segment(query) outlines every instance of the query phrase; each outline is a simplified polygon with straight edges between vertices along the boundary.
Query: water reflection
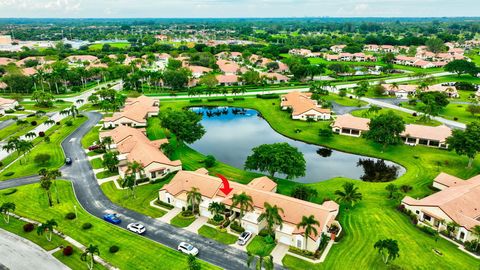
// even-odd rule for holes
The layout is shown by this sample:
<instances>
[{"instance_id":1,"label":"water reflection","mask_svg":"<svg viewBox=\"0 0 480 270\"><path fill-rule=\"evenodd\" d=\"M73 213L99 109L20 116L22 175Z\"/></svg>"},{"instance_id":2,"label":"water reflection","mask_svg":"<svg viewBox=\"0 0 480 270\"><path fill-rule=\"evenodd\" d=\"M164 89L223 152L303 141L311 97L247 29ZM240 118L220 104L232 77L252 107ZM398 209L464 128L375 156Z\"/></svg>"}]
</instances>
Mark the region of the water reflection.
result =
<instances>
[{"instance_id":1,"label":"water reflection","mask_svg":"<svg viewBox=\"0 0 480 270\"><path fill-rule=\"evenodd\" d=\"M306 183L316 182L333 178L334 177L346 177L354 179L360 179L365 174L362 166L356 166L360 159L366 157L342 152L290 139L279 134L273 130L257 111L248 109L225 107L195 107L190 109L203 116L202 123L206 129L207 133L198 141L190 145L194 149L206 155L212 154L220 161L242 169L247 156L251 154L251 149L262 144L269 144L279 142L286 142L293 146L298 148L304 155L307 170L305 176L300 178L295 179L295 181ZM403 167L395 166L399 168L398 175L402 175L404 171ZM394 163L386 161L385 164L390 165L397 165Z\"/></svg>"}]
</instances>

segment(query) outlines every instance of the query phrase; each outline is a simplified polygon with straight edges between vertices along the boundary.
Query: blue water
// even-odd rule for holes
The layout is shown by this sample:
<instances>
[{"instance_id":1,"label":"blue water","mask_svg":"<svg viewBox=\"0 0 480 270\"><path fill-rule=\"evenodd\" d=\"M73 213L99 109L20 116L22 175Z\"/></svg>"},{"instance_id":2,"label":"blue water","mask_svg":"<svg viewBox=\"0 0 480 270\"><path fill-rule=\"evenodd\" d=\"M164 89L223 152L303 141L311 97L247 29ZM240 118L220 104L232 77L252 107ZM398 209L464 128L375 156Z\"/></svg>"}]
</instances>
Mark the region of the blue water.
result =
<instances>
[{"instance_id":1,"label":"blue water","mask_svg":"<svg viewBox=\"0 0 480 270\"><path fill-rule=\"evenodd\" d=\"M290 139L274 131L267 122L255 110L226 107L207 108L201 107L195 107L190 110L203 114L202 124L205 128L207 132L201 139L190 145L193 149L206 155L213 155L218 160L238 168L243 169L244 163L246 159L251 153L251 149L262 144L269 144L279 142L286 142L293 146L298 148L304 155L306 162L306 175L293 180L304 183L310 183L322 181L337 177L347 177L353 179L359 179L363 174L363 167L357 167L357 163L360 158L368 158L363 156L346 153ZM322 148L324 152L331 152L331 155L327 157L322 157L317 151ZM402 167L398 165L398 176L402 175L406 170ZM396 164L391 162L385 162L389 165Z\"/></svg>"}]
</instances>

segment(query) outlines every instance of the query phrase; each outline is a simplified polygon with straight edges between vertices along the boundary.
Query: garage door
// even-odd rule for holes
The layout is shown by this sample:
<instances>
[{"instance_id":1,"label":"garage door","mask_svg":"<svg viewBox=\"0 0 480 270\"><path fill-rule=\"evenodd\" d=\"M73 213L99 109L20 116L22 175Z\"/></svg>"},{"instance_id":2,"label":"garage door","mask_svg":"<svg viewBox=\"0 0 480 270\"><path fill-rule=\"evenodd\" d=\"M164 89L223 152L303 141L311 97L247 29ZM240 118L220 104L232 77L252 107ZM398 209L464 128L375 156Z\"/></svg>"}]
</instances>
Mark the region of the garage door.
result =
<instances>
[{"instance_id":1,"label":"garage door","mask_svg":"<svg viewBox=\"0 0 480 270\"><path fill-rule=\"evenodd\" d=\"M200 207L200 215L206 217L210 217L211 214L209 210L208 212L208 209L203 207Z\"/></svg>"},{"instance_id":2,"label":"garage door","mask_svg":"<svg viewBox=\"0 0 480 270\"><path fill-rule=\"evenodd\" d=\"M245 229L246 229L246 230L256 234L258 234L257 227L253 225L249 224L248 223Z\"/></svg>"},{"instance_id":3,"label":"garage door","mask_svg":"<svg viewBox=\"0 0 480 270\"><path fill-rule=\"evenodd\" d=\"M291 241L290 237L285 236L281 236L279 240L279 242L287 245L291 245Z\"/></svg>"}]
</instances>

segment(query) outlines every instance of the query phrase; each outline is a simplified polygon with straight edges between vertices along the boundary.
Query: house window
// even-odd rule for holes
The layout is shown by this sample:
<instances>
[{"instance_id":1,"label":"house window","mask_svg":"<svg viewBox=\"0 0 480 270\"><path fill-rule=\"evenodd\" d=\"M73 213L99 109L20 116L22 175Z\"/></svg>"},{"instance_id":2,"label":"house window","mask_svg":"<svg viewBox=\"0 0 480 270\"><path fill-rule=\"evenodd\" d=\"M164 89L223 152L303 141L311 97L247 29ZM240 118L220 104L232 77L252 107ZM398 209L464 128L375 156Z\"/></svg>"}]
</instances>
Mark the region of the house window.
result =
<instances>
[{"instance_id":1,"label":"house window","mask_svg":"<svg viewBox=\"0 0 480 270\"><path fill-rule=\"evenodd\" d=\"M302 248L302 240L298 239L297 240L297 248Z\"/></svg>"},{"instance_id":2,"label":"house window","mask_svg":"<svg viewBox=\"0 0 480 270\"><path fill-rule=\"evenodd\" d=\"M460 235L460 240L462 240L463 241L465 237L465 233L463 232L461 232Z\"/></svg>"},{"instance_id":3,"label":"house window","mask_svg":"<svg viewBox=\"0 0 480 270\"><path fill-rule=\"evenodd\" d=\"M431 221L431 217L427 215L424 214L424 220Z\"/></svg>"},{"instance_id":4,"label":"house window","mask_svg":"<svg viewBox=\"0 0 480 270\"><path fill-rule=\"evenodd\" d=\"M419 212L421 211L417 210L415 211L417 215L421 213Z\"/></svg>"},{"instance_id":5,"label":"house window","mask_svg":"<svg viewBox=\"0 0 480 270\"><path fill-rule=\"evenodd\" d=\"M156 172L151 172L151 178L156 178Z\"/></svg>"},{"instance_id":6,"label":"house window","mask_svg":"<svg viewBox=\"0 0 480 270\"><path fill-rule=\"evenodd\" d=\"M171 201L170 196L169 198L168 196L167 201L170 205Z\"/></svg>"}]
</instances>

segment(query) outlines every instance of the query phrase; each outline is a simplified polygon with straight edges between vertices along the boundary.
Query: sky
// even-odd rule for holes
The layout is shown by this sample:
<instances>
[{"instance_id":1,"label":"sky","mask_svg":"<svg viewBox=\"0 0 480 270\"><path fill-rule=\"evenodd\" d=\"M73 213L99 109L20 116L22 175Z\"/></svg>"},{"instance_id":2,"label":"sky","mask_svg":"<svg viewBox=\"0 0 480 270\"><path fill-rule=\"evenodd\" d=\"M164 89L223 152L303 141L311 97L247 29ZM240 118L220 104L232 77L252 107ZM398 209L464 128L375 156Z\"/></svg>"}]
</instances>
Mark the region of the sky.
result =
<instances>
[{"instance_id":1,"label":"sky","mask_svg":"<svg viewBox=\"0 0 480 270\"><path fill-rule=\"evenodd\" d=\"M437 17L480 16L480 0L339 0L20 0L0 0L0 18L24 17L31 18L217 18L240 17L322 17L326 16L333 17Z\"/></svg>"}]
</instances>

